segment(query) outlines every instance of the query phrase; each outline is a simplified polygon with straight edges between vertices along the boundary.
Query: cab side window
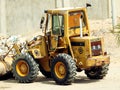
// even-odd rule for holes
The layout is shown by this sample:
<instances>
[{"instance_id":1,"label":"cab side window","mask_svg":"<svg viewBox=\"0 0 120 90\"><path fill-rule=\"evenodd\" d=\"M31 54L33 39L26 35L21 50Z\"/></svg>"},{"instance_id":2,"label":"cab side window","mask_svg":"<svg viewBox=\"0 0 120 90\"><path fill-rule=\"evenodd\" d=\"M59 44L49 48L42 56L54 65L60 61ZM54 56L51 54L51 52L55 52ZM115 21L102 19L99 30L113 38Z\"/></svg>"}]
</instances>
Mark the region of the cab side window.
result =
<instances>
[{"instance_id":1,"label":"cab side window","mask_svg":"<svg viewBox=\"0 0 120 90\"><path fill-rule=\"evenodd\" d=\"M55 35L61 36L64 32L64 19L63 15L54 14L56 15L52 15L52 34Z\"/></svg>"}]
</instances>

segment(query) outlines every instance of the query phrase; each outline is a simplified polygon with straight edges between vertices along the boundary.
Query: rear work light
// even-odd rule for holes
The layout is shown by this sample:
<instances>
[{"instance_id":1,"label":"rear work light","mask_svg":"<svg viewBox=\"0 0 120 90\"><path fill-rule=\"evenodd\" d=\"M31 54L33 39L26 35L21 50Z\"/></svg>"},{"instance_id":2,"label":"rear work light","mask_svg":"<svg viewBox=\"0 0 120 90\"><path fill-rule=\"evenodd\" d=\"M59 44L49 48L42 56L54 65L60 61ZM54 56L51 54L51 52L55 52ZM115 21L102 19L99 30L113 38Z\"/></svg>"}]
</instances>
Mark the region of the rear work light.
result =
<instances>
[{"instance_id":1,"label":"rear work light","mask_svg":"<svg viewBox=\"0 0 120 90\"><path fill-rule=\"evenodd\" d=\"M102 54L102 52L101 41L93 41L95 42L91 42L92 54L92 56L97 56Z\"/></svg>"}]
</instances>

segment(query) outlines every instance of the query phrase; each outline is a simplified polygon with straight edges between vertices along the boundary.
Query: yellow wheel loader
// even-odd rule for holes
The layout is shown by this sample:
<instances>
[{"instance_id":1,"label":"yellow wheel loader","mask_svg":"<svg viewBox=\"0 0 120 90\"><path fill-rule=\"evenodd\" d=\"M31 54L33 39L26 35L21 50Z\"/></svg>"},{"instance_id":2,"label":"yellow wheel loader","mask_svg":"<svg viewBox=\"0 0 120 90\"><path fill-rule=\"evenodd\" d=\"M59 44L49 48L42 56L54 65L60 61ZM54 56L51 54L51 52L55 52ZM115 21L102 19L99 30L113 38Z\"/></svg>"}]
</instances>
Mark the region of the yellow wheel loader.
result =
<instances>
[{"instance_id":1,"label":"yellow wheel loader","mask_svg":"<svg viewBox=\"0 0 120 90\"><path fill-rule=\"evenodd\" d=\"M46 18L42 18L40 27L43 28L44 35L39 35L35 37L30 41L26 41L26 48L23 52L21 48L17 46L15 49L17 53L18 54L14 55L14 59L12 65L12 71L14 78L20 82L25 83L33 82L36 78L38 74L39 69L40 70L44 76L49 78L51 77L54 79L57 84L70 84L74 81L77 70L79 72L83 70L84 70L88 78L93 79L101 79L106 76L108 69L109 64L110 62L110 58L104 50L104 41L102 37L98 37L90 36L90 32L88 19L86 11L86 8L61 8L59 9L45 10ZM44 26L46 27L43 27L43 21L44 22Z\"/></svg>"}]
</instances>

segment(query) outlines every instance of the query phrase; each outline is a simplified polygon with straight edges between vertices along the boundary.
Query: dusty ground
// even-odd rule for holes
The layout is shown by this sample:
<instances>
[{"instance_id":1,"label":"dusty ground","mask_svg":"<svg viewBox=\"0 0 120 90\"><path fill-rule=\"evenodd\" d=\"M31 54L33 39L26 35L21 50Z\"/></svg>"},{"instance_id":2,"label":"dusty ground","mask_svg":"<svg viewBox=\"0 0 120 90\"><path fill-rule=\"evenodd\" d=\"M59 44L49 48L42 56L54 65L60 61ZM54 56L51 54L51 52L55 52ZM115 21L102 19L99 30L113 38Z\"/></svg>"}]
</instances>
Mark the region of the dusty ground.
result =
<instances>
[{"instance_id":1,"label":"dusty ground","mask_svg":"<svg viewBox=\"0 0 120 90\"><path fill-rule=\"evenodd\" d=\"M64 86L56 85L54 81L51 79L47 79L43 76L40 74L34 83L24 84L16 83L18 82L13 79L5 80L0 81L0 90L64 90L62 89L71 90L120 90L120 58L119 60L120 54L119 52L120 48L116 43L115 36L113 34L109 33L109 30L111 30L111 20L105 20L99 21L100 20L96 21L91 21L90 23L91 25L92 35L99 36L103 36L105 40L105 50L107 51L111 58L111 63L109 69L109 71L107 75L104 79L100 80L89 80L83 72L78 73L74 82L72 85Z\"/></svg>"}]
</instances>

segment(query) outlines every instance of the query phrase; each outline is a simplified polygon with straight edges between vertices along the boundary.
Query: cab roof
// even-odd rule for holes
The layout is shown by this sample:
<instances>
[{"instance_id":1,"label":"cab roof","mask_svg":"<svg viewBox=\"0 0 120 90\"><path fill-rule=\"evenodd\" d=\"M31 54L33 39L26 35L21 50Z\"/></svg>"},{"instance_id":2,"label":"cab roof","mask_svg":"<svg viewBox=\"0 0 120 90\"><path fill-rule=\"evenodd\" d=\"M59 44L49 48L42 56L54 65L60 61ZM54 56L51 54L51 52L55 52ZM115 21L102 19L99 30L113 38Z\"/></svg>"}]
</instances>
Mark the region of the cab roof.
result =
<instances>
[{"instance_id":1,"label":"cab roof","mask_svg":"<svg viewBox=\"0 0 120 90\"><path fill-rule=\"evenodd\" d=\"M64 8L59 8L46 10L45 9L45 13L51 13L49 14L58 13L63 13L63 14L68 11L69 12L76 11L83 10L87 9L84 7L68 7Z\"/></svg>"}]
</instances>

